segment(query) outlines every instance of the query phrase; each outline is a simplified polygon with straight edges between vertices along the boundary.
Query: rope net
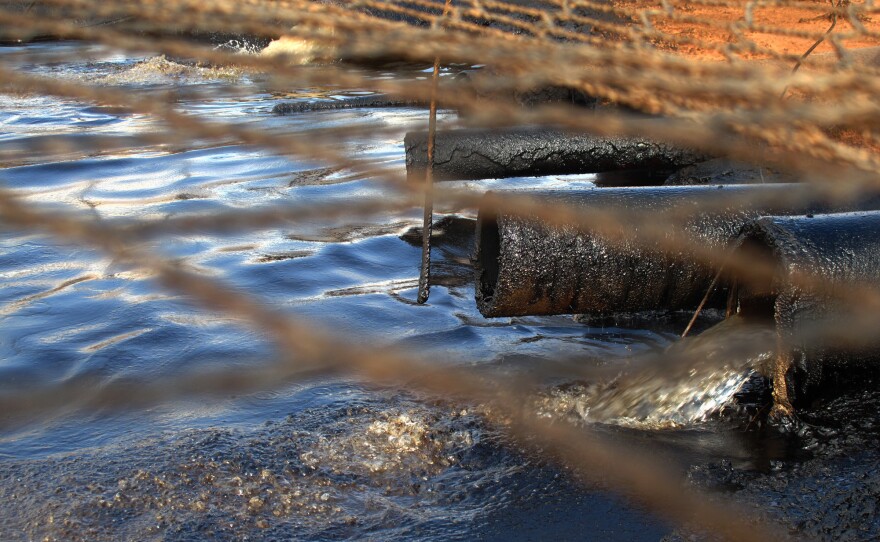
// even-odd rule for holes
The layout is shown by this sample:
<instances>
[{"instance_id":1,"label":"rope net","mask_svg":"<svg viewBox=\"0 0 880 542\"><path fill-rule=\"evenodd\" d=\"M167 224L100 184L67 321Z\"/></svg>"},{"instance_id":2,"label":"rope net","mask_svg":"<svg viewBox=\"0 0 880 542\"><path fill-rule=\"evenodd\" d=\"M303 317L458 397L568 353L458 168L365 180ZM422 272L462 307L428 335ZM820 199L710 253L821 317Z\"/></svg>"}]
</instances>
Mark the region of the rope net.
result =
<instances>
[{"instance_id":1,"label":"rope net","mask_svg":"<svg viewBox=\"0 0 880 542\"><path fill-rule=\"evenodd\" d=\"M0 3L0 40L73 39L131 52L147 52L191 60L194 65L229 74L260 74L276 89L367 89L397 101L458 111L439 118L439 129L539 126L601 136L636 136L790 172L835 201L856 201L880 187L880 10L873 2L827 1L468 0L346 1L264 0L170 0L95 2L83 0L6 1ZM489 388L463 369L439 368L411 352L378 346L367 348L259 302L257 298L156 255L150 244L165 235L202 232L231 233L297 226L317 220L345 220L422 206L424 184L409 182L399 168L351 152L347 143L398 131L376 121L340 129L317 126L292 132L183 114L176 106L181 99L212 98L213 89L121 90L97 81L41 77L4 61L0 65L0 92L15 95L45 95L116 107L153 118L152 129L119 136L86 133L76 138L41 135L0 143L0 163L3 167L148 149L165 153L199 144L243 144L310 161L357 179L370 179L385 191L381 198L229 211L156 220L96 219L69 210L44 207L37 196L0 187L0 220L8 228L50 235L64 242L95 247L128 264L146 270L166 288L269 335L284 355L272 364L156 383L120 382L98 388L83 384L20 391L0 397L3 424L13 426L73 408L140 407L196 393L252 392L281 386L316 371L342 371L382 384L401 383L426 393L492 405L493 416L521 440L537 439L548 454L584 473L601 472L619 491L684 524L695 524L733 540L778 539L773 525L745 525L735 506L688 491L649 458L606 442L583 426L552 424L521 408L518 395L529 383L502 376ZM726 262L726 269L764 278L774 272L714 249L687 246L687 238L669 234L675 213L584 213L522 197L516 203L519 212L609 235L639 222L639 242L657 244L670 251L693 249L693 258ZM855 284L837 293L865 308L834 329L836 333L873 333L880 294L874 287ZM481 192L437 182L432 196L438 206L477 206ZM591 108L565 100L528 100L528 96L546 88L564 88L588 98ZM399 66L428 68L436 62L468 72L468 77L441 77L436 89L423 72ZM215 45L222 36L243 36L263 46L250 51ZM62 62L69 51L35 50L34 63ZM823 287L823 279L806 270L791 279L805 288Z\"/></svg>"}]
</instances>

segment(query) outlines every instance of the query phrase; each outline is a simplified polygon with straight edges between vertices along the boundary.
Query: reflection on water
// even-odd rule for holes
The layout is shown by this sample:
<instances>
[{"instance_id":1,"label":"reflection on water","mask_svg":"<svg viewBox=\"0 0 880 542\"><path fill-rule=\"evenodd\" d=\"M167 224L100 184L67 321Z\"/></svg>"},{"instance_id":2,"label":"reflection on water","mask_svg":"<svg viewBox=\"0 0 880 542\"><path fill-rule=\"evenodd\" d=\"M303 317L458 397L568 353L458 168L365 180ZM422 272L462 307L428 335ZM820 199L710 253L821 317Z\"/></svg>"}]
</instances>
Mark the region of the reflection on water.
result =
<instances>
[{"instance_id":1,"label":"reflection on water","mask_svg":"<svg viewBox=\"0 0 880 542\"><path fill-rule=\"evenodd\" d=\"M140 539L343 538L508 539L512 533L568 536L586 520L594 533L613 529L627 539L656 540L666 527L606 494L574 487L552 468L512 450L481 422L479 407L426 404L411 397L370 390L340 378L322 378L278 392L208 402L193 400L137 412L107 411L67 417L0 434L0 529L30 538L95 540ZM170 236L150 243L151 248L198 272L223 279L274 306L356 337L403 345L447 363L483 364L488 370L525 371L571 359L590 367L605 367L667 346L673 336L668 331L587 326L568 317L483 319L476 310L470 276L473 210L451 209L435 228L435 286L429 305L416 305L421 213L415 210L356 223L315 223L229 235ZM265 337L218 316L201 313L139 272L89 248L65 246L27 233L0 231L0 389L11 389L88 377L108 382L120 378L155 378L193 369L253 364L273 357ZM94 217L151 219L291 202L350 201L383 193L374 180L347 176L345 172L239 145L210 147L194 142L191 149L131 148L102 155L82 152L7 162L0 181L35 203L59 206ZM426 112L415 108L337 111L277 117L270 110L283 99L327 96L313 89L272 94L258 75L180 64L161 57L131 58L97 47L72 43L0 49L1 54L42 75L91 81L152 92L198 85L209 94L177 102L185 113L286 131L326 127L383 125L398 130L348 143L359 156L403 169L403 135L408 127L424 127ZM14 144L39 136L77 137L100 134L120 139L154 129L154 120L119 109L31 95L0 96L0 142ZM654 426L699 421L734 392L746 373L734 367L709 392L693 393L644 415L647 381L658 394L671 380L618 380L541 390L536 407L552 417L578 412L586 421L595 419L598 401L583 398L598 386L618 390L607 397L638 397L639 416ZM590 179L506 180L506 186L586 186ZM599 419L606 422L636 418L618 410ZM63 61L37 63L34 56L67 55ZM519 511L536 519L524 522Z\"/></svg>"}]
</instances>

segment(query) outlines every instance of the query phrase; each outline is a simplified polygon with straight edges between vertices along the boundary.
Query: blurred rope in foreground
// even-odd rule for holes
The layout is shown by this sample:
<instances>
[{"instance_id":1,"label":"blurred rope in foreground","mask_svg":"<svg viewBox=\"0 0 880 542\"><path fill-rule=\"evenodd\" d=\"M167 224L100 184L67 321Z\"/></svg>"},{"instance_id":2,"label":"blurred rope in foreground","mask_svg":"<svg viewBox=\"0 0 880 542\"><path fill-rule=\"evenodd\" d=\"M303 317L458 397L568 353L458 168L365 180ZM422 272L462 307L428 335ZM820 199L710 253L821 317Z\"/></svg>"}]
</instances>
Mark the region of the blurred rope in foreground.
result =
<instances>
[{"instance_id":1,"label":"blurred rope in foreground","mask_svg":"<svg viewBox=\"0 0 880 542\"><path fill-rule=\"evenodd\" d=\"M442 0L332 2L267 0L199 2L192 0L118 1L99 5L81 0L0 3L0 41L46 36L84 40L132 52L149 51L263 75L277 88L325 87L374 90L405 100L428 104L435 94L440 107L460 112L443 126L496 127L539 125L597 134L643 136L716 155L768 164L800 175L830 199L855 200L880 186L880 64L869 48L880 45L880 27L872 22L879 9L869 2L751 1L696 1L462 0L445 7ZM0 64L0 92L38 94L120 107L155 118L156 130L121 137L41 138L0 144L0 159L6 164L46 159L72 152L107 152L138 147L185 147L194 141L245 144L322 164L381 185L388 198L177 217L159 222L101 221L45 210L10 190L0 190L0 219L8 227L50 235L65 242L97 247L121 261L150 271L159 283L209 310L225 313L272 337L283 357L250 370L221 371L152 384L119 382L101 387L77 383L62 389L27 390L0 398L3 421L58 414L69 408L139 407L196 393L246 392L278 387L316 371L346 371L380 384L399 383L430 394L489 405L496 418L523 442L538 441L547 453L588 477L595 472L623 493L683 524L694 524L732 540L776 540L782 535L730 504L687 488L656 461L601 439L590 430L560 421L550 423L522 406L520 391L530 386L516 377L501 377L490 384L459 368L442 368L401 350L350 344L328 330L317 329L219 281L195 274L150 252L141 242L150 237L206 230L231 233L316 220L365 216L415 207L424 197L422 184L407 183L400 171L347 153L345 143L388 128L374 125L348 129L311 129L286 134L236 123L210 121L178 111L179 93L121 91L85 81L40 77ZM725 261L726 268L764 281L774 272L714 250L698 250L682 235L669 235L676 217L668 214L578 213L576 209L546 208L525 197L518 202L519 211L613 236L628 224L641 223L639 242L673 252L692 248L695 259ZM484 67L468 79L444 78L434 90L430 79L408 76L376 77L362 67L398 60L430 67L438 57L443 63ZM855 284L835 293L865 308L847 322L834 321L834 332L860 335L877 331L872 315L880 303L880 291ZM242 54L192 39L209 33L250 36L254 40L283 39L298 46L281 55ZM589 110L558 102L523 108L516 98L518 94L546 87L567 87L595 98L602 107ZM432 198L439 204L476 205L480 194L437 184ZM806 271L790 279L803 287L822 288L824 280ZM211 92L186 89L188 100Z\"/></svg>"}]
</instances>

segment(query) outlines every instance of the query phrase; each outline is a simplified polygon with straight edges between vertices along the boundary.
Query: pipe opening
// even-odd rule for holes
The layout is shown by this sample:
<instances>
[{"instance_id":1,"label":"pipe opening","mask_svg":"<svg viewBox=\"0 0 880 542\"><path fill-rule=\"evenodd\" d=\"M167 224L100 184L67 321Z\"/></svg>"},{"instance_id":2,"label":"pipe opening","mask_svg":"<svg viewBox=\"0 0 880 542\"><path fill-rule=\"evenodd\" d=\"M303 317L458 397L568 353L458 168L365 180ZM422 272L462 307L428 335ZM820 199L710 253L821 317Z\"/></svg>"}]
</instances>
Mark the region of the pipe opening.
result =
<instances>
[{"instance_id":1,"label":"pipe opening","mask_svg":"<svg viewBox=\"0 0 880 542\"><path fill-rule=\"evenodd\" d=\"M478 299L484 305L491 303L499 280L500 266L499 262L501 241L500 236L498 217L495 213L486 213L479 216L477 227L476 254L475 255L479 286Z\"/></svg>"},{"instance_id":2,"label":"pipe opening","mask_svg":"<svg viewBox=\"0 0 880 542\"><path fill-rule=\"evenodd\" d=\"M780 263L772 245L769 241L758 236L749 236L742 240L734 255L735 261L748 262L748 266L752 273L736 278L738 294L738 313L743 317L750 320L774 320L776 302L779 291L779 278Z\"/></svg>"},{"instance_id":3,"label":"pipe opening","mask_svg":"<svg viewBox=\"0 0 880 542\"><path fill-rule=\"evenodd\" d=\"M658 168L660 169L643 169L600 172L594 175L594 184L599 187L621 187L652 186L660 186L677 170L673 169Z\"/></svg>"}]
</instances>

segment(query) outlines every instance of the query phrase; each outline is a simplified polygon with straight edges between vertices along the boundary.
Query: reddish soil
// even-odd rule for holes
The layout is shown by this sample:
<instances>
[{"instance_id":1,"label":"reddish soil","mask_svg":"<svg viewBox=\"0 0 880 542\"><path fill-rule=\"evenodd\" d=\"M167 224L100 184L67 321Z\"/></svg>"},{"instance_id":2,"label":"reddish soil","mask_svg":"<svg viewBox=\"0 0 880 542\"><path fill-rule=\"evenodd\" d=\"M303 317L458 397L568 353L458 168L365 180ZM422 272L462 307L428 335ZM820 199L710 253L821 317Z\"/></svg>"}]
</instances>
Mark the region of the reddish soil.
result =
<instances>
[{"instance_id":1,"label":"reddish soil","mask_svg":"<svg viewBox=\"0 0 880 542\"><path fill-rule=\"evenodd\" d=\"M781 34L782 32L803 31L824 34L831 25L831 6L829 2L802 2L799 7L777 6L756 8L753 13L753 26L767 31L747 31L738 35L735 27L745 22L746 6L745 1L731 2L729 6L711 6L673 0L669 1L678 20L668 17L660 2L643 0L613 0L616 6L631 10L651 10L657 13L651 20L656 29L671 36L694 40L701 43L686 44L658 40L657 44L662 48L690 56L708 59L724 59L724 55L712 47L750 42L761 48L765 48L776 53L800 55L807 51L816 39ZM880 39L863 35L841 40L846 48L860 48L880 45ZM840 38L855 31L854 26L847 20L840 18L831 33ZM871 32L880 32L880 13L871 17L860 17L858 22ZM769 58L769 54L740 50L737 54L746 59ZM813 53L834 52L831 43L826 39ZM691 21L682 18L696 19Z\"/></svg>"}]
</instances>

